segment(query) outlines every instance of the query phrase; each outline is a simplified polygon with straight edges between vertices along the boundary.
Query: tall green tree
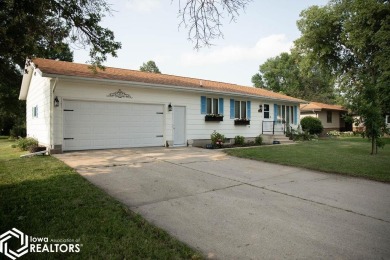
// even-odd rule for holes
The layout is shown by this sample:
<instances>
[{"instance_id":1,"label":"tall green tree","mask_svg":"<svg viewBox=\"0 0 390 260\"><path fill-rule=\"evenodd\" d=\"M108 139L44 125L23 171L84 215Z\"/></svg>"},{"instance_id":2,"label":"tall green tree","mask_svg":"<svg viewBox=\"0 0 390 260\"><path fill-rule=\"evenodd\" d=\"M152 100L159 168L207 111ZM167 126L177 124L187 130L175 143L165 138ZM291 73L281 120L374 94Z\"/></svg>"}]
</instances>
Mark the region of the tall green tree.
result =
<instances>
[{"instance_id":1,"label":"tall green tree","mask_svg":"<svg viewBox=\"0 0 390 260\"><path fill-rule=\"evenodd\" d=\"M161 73L159 69L154 61L151 60L149 61L145 63L144 62L142 66L140 66L140 71L156 73L162 74Z\"/></svg>"},{"instance_id":2,"label":"tall green tree","mask_svg":"<svg viewBox=\"0 0 390 260\"><path fill-rule=\"evenodd\" d=\"M33 1L25 0L2 0L0 4L0 130L2 134L8 134L11 127L17 123L25 121L25 111L23 102L17 101L25 62L27 58L39 57L72 61L74 56L68 45L74 45L90 49L91 64L98 67L102 67L102 63L106 60L108 55L116 56L116 51L121 47L120 43L115 41L113 32L101 26L100 23L105 14L110 13L109 5L103 0L37 0Z\"/></svg>"},{"instance_id":3,"label":"tall green tree","mask_svg":"<svg viewBox=\"0 0 390 260\"><path fill-rule=\"evenodd\" d=\"M252 82L254 87L261 88L265 87L264 86L264 84L262 76L260 73L256 73L256 74L252 76L251 81Z\"/></svg>"},{"instance_id":4,"label":"tall green tree","mask_svg":"<svg viewBox=\"0 0 390 260\"><path fill-rule=\"evenodd\" d=\"M255 74L252 78L252 82L256 85L253 79L261 78L262 87L267 88L276 92L280 92L292 96L312 101L316 101L328 103L334 103L335 99L335 94L333 86L333 81L331 75L319 69L318 65L307 60L304 55L299 54L295 49L292 49L291 54L285 52L275 57L269 59L259 67L260 73Z\"/></svg>"},{"instance_id":5,"label":"tall green tree","mask_svg":"<svg viewBox=\"0 0 390 260\"><path fill-rule=\"evenodd\" d=\"M371 140L371 154L374 153L377 143L384 130L384 114L389 113L390 89L390 3L385 0L333 0L323 7L313 6L301 12L301 18L297 23L302 35L295 43L298 48L309 59L318 61L322 68L332 72L337 80L337 84L343 93L351 109L363 117L367 135Z\"/></svg>"}]
</instances>

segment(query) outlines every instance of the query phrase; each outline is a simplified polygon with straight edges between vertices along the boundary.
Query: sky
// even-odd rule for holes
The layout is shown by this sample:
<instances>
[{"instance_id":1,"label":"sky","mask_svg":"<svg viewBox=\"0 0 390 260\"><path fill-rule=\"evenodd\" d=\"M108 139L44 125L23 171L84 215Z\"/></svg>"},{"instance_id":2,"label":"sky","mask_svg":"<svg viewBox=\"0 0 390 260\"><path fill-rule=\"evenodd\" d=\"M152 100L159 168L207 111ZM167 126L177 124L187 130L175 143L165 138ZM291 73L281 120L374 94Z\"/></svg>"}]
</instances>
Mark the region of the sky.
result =
<instances>
[{"instance_id":1,"label":"sky","mask_svg":"<svg viewBox=\"0 0 390 260\"><path fill-rule=\"evenodd\" d=\"M153 59L162 73L231 83L248 86L252 86L251 77L258 72L259 66L268 59L276 56L283 52L288 52L293 45L293 41L301 35L295 24L302 10L314 5L324 6L328 1L322 0L255 0L248 4L245 10L241 12L234 23L224 19L222 30L224 38L212 40L213 46L194 50L194 43L188 40L188 30L184 27L179 27L180 20L178 16L179 6L179 0L107 0L114 11L103 19L102 26L108 28L114 32L116 41L122 42L122 47L117 53L117 58L109 56L104 65L110 67L138 70L143 63ZM85 63L90 60L87 49L74 49L74 62Z\"/></svg>"}]
</instances>

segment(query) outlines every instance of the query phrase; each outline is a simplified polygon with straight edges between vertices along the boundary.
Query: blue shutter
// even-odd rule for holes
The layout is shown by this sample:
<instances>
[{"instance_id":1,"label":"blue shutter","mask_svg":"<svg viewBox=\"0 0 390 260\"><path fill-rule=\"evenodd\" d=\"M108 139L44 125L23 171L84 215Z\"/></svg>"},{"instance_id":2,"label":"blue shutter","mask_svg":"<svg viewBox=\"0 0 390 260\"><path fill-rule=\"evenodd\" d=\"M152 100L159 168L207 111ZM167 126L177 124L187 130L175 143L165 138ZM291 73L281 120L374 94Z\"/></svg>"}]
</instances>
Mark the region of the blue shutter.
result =
<instances>
[{"instance_id":1,"label":"blue shutter","mask_svg":"<svg viewBox=\"0 0 390 260\"><path fill-rule=\"evenodd\" d=\"M251 101L247 101L247 118L250 119L251 119Z\"/></svg>"},{"instance_id":2,"label":"blue shutter","mask_svg":"<svg viewBox=\"0 0 390 260\"><path fill-rule=\"evenodd\" d=\"M235 104L234 99L230 99L230 119L234 119L235 117L235 111L234 104L234 102Z\"/></svg>"},{"instance_id":3,"label":"blue shutter","mask_svg":"<svg viewBox=\"0 0 390 260\"><path fill-rule=\"evenodd\" d=\"M276 104L274 104L274 121L277 121L278 109L278 105Z\"/></svg>"},{"instance_id":4,"label":"blue shutter","mask_svg":"<svg viewBox=\"0 0 390 260\"><path fill-rule=\"evenodd\" d=\"M223 98L219 98L219 109L218 113L223 115L224 113L224 99Z\"/></svg>"},{"instance_id":5,"label":"blue shutter","mask_svg":"<svg viewBox=\"0 0 390 260\"><path fill-rule=\"evenodd\" d=\"M298 119L298 117L297 119L298 115L298 111L297 106L294 106L294 123L296 126Z\"/></svg>"},{"instance_id":6,"label":"blue shutter","mask_svg":"<svg viewBox=\"0 0 390 260\"><path fill-rule=\"evenodd\" d=\"M201 96L201 114L206 114L207 109L206 106L206 96Z\"/></svg>"}]
</instances>

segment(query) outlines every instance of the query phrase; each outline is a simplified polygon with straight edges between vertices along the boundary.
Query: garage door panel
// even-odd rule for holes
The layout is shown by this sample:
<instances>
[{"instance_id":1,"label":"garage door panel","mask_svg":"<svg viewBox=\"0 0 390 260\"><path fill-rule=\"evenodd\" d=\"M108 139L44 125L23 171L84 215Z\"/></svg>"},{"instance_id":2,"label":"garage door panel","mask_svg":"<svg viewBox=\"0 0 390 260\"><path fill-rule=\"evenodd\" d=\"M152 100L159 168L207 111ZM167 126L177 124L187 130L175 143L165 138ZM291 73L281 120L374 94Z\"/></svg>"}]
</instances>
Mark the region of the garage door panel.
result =
<instances>
[{"instance_id":1,"label":"garage door panel","mask_svg":"<svg viewBox=\"0 0 390 260\"><path fill-rule=\"evenodd\" d=\"M104 102L74 101L65 100L64 104L64 150L102 149L107 148L137 147L150 146L162 146L164 141L162 136L163 132L163 105L157 105L137 104ZM65 138L74 138L67 140Z\"/></svg>"}]
</instances>

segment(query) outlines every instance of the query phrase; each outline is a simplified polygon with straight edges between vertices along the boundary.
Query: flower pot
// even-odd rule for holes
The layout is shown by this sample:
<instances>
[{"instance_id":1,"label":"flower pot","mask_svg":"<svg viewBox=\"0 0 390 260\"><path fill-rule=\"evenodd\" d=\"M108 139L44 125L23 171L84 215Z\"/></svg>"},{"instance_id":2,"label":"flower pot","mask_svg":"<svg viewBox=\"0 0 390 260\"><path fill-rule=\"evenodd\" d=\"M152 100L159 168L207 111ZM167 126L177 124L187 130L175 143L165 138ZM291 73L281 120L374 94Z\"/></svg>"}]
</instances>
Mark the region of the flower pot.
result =
<instances>
[{"instance_id":1,"label":"flower pot","mask_svg":"<svg viewBox=\"0 0 390 260\"><path fill-rule=\"evenodd\" d=\"M235 120L234 123L236 125L250 125L250 120Z\"/></svg>"},{"instance_id":2,"label":"flower pot","mask_svg":"<svg viewBox=\"0 0 390 260\"><path fill-rule=\"evenodd\" d=\"M205 121L212 121L216 122L223 121L223 116L207 116L206 114L205 119Z\"/></svg>"}]
</instances>

